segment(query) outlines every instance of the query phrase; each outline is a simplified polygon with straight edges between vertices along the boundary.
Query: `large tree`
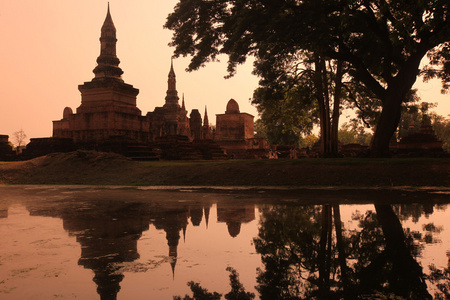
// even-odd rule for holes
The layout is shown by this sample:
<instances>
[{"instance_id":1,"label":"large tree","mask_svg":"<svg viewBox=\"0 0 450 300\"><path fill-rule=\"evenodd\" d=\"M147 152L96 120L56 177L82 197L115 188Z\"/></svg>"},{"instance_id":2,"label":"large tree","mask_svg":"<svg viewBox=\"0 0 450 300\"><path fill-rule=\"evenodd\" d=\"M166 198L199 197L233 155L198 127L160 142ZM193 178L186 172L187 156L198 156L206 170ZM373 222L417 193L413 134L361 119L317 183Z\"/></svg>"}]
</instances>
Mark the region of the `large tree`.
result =
<instances>
[{"instance_id":1,"label":"large tree","mask_svg":"<svg viewBox=\"0 0 450 300\"><path fill-rule=\"evenodd\" d=\"M322 156L336 156L338 149L338 132L340 108L344 100L348 99L348 89L352 90L350 85L347 90L343 87L347 82L348 76L344 76L348 69L342 61L329 59L306 51L298 51L298 53L285 53L275 56L268 54L258 56L255 62L255 72L261 79L259 83L260 87L254 93L252 104L256 105L262 120L270 129L274 127L289 132L294 127L299 134L309 134L312 126L317 122L320 126L320 151Z\"/></svg>"},{"instance_id":2,"label":"large tree","mask_svg":"<svg viewBox=\"0 0 450 300\"><path fill-rule=\"evenodd\" d=\"M192 55L189 70L194 70L215 59L222 53L229 56L228 67L229 75L234 75L237 65L245 62L248 56L282 58L289 54L294 54L301 50L309 51L321 57L326 57L349 63L351 70L350 75L369 89L380 102L383 109L378 120L371 148L373 155L379 156L387 154L389 141L396 129L400 118L402 104L420 72L420 64L425 55L429 54L430 62L423 70L429 77L441 77L445 89L450 81L450 2L446 0L411 1L407 0L361 0L357 1L331 0L180 0L173 13L168 16L165 27L174 31L171 45L175 47L175 56L184 55Z\"/></svg>"}]
</instances>

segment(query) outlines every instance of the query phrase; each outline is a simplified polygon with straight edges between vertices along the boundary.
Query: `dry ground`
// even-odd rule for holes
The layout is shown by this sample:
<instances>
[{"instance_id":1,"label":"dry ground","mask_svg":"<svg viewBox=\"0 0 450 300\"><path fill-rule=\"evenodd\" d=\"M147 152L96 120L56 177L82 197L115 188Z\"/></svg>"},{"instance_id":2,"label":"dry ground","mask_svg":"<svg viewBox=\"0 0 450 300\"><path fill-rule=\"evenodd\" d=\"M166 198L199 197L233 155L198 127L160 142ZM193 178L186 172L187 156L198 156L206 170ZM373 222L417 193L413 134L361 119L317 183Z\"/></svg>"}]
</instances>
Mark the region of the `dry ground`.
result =
<instances>
[{"instance_id":1,"label":"dry ground","mask_svg":"<svg viewBox=\"0 0 450 300\"><path fill-rule=\"evenodd\" d=\"M19 162L0 163L0 184L50 184L117 185L150 185L154 186L165 185L194 186L296 186L300 187L311 186L380 187L403 186L430 186L449 187L450 159L344 159L310 159L288 160L240 160L218 161L188 161L136 162L115 154L89 151L77 151L70 153L57 153L27 161Z\"/></svg>"}]
</instances>

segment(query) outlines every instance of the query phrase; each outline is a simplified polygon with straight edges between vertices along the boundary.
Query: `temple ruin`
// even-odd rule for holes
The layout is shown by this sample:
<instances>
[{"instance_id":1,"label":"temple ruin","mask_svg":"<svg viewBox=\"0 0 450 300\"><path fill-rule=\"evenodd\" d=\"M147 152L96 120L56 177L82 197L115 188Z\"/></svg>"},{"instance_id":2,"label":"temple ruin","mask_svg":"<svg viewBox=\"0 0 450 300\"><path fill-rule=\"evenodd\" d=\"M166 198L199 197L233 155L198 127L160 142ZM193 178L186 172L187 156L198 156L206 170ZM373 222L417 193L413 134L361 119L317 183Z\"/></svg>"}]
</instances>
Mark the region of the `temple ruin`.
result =
<instances>
[{"instance_id":1,"label":"temple ruin","mask_svg":"<svg viewBox=\"0 0 450 300\"><path fill-rule=\"evenodd\" d=\"M15 155L15 151L13 151L13 149L9 141L9 136L7 135L0 135L0 161L5 161L12 160L12 159Z\"/></svg>"},{"instance_id":2,"label":"temple ruin","mask_svg":"<svg viewBox=\"0 0 450 300\"><path fill-rule=\"evenodd\" d=\"M172 61L170 66L165 104L144 115L137 106L138 89L122 80L123 70L119 67L120 61L116 54L116 29L108 6L107 14L101 30L100 43L100 54L97 59L97 65L93 71L95 78L78 86L81 96L81 105L74 111L69 106L63 109L62 119L53 121L53 137L45 139L31 139L27 152L31 157L57 151L68 151L76 149L92 149L102 151L114 151L131 157L144 159L222 159L229 157L254 157L258 152L267 148L267 142L254 138L253 115L239 112L239 106L235 100L229 100L225 114L217 114L217 126L214 131L209 123L206 107L203 120L198 109L193 109L188 116L183 95L181 106L176 85L176 77Z\"/></svg>"}]
</instances>

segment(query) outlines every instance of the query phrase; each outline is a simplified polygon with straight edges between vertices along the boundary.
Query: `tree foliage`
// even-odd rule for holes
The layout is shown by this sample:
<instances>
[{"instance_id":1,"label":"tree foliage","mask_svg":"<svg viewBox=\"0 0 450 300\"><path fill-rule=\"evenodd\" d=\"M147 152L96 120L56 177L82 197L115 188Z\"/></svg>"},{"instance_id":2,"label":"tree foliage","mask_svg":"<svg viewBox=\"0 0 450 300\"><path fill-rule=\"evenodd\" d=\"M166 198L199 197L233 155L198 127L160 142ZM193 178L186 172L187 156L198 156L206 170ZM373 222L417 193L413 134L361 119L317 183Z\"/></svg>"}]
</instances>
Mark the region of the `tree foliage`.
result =
<instances>
[{"instance_id":1,"label":"tree foliage","mask_svg":"<svg viewBox=\"0 0 450 300\"><path fill-rule=\"evenodd\" d=\"M442 141L443 143L442 148L448 153L450 153L450 118L445 118L442 116L436 115L432 115L433 125L433 127L436 133L438 139Z\"/></svg>"},{"instance_id":2,"label":"tree foliage","mask_svg":"<svg viewBox=\"0 0 450 300\"><path fill-rule=\"evenodd\" d=\"M364 145L368 146L372 138L372 134L365 131L365 128L361 126L354 122L346 123L342 124L338 134L339 140L340 143L345 145L348 144L357 144Z\"/></svg>"},{"instance_id":3,"label":"tree foliage","mask_svg":"<svg viewBox=\"0 0 450 300\"><path fill-rule=\"evenodd\" d=\"M266 87L262 87L255 90L252 103L255 104L260 115L259 126L264 126L265 136L271 144L292 145L298 145L299 141L303 134L309 134L313 128L313 126L317 121L317 111L316 106L308 96L309 91L307 86L298 86L288 90L281 88L279 90Z\"/></svg>"},{"instance_id":4,"label":"tree foliage","mask_svg":"<svg viewBox=\"0 0 450 300\"><path fill-rule=\"evenodd\" d=\"M284 59L301 51L307 51L324 58L335 59L349 64L349 75L357 82L365 86L381 105L381 111L372 145L373 155L384 155L388 150L389 141L396 129L400 118L401 106L420 72L419 68L423 57L428 54L430 62L421 72L428 78L439 77L443 82L443 88L448 88L450 79L450 3L446 0L413 1L401 0L380 1L376 0L360 1L325 0L179 0L173 13L168 16L165 27L174 31L171 45L175 47L175 55L192 56L188 70L195 70L222 54L228 55L228 73L231 77L236 71L236 66L245 62L248 55L253 55L259 60L280 64ZM256 65L256 72L261 71L262 66ZM276 76L265 80L277 80Z\"/></svg>"},{"instance_id":5,"label":"tree foliage","mask_svg":"<svg viewBox=\"0 0 450 300\"><path fill-rule=\"evenodd\" d=\"M227 267L226 271L230 272L229 279L231 288L230 292L225 295L225 300L251 300L255 298L255 294L250 292L246 292L244 287L239 279L239 275L235 269L231 267ZM188 285L193 293L193 297L186 295L182 298L179 296L174 296L173 299L176 300L218 300L222 299L222 294L215 292L209 292L206 288L202 288L200 284L190 281Z\"/></svg>"},{"instance_id":6,"label":"tree foliage","mask_svg":"<svg viewBox=\"0 0 450 300\"><path fill-rule=\"evenodd\" d=\"M320 124L320 153L325 156L337 156L337 136L341 104L346 93L343 87L346 70L342 62L325 58L306 51L299 51L294 54L284 54L281 60L281 54L275 62L271 56L257 58L255 65L255 72L261 79L260 88L255 91L252 103L257 107L259 112L262 116L262 122L266 123L268 127L275 127L288 132L294 127L299 134L310 134L311 128L314 124ZM275 125L268 116L276 116L279 121ZM286 123L286 119L296 121L293 127Z\"/></svg>"},{"instance_id":7,"label":"tree foliage","mask_svg":"<svg viewBox=\"0 0 450 300\"><path fill-rule=\"evenodd\" d=\"M258 237L254 239L256 252L260 253L265 269L259 271L257 288L261 299L410 299L430 299L421 267L413 257L421 255L421 247L412 248L417 241L418 233L412 231L408 228L403 229L398 217L407 218L416 213L420 216L425 211L419 204L414 211L401 207L386 205L375 205L376 212L370 210L363 214L356 211L351 218L358 224L358 228L348 229L341 223L339 205L328 205L296 207L282 206L263 209ZM379 297L375 295L391 295L391 297Z\"/></svg>"}]
</instances>

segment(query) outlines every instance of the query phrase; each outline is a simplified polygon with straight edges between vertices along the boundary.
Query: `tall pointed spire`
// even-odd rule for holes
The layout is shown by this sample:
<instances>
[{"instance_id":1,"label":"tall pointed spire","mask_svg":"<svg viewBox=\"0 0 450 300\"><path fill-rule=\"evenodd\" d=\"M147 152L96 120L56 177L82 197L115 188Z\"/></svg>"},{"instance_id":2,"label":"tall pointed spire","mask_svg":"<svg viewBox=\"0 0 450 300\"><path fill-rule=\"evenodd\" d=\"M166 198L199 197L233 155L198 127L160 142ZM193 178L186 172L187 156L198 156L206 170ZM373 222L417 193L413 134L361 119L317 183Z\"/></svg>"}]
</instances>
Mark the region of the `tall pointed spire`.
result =
<instances>
[{"instance_id":1,"label":"tall pointed spire","mask_svg":"<svg viewBox=\"0 0 450 300\"><path fill-rule=\"evenodd\" d=\"M171 59L171 65L170 70L168 76L168 90L176 90L176 78L173 66L173 59Z\"/></svg>"},{"instance_id":2,"label":"tall pointed spire","mask_svg":"<svg viewBox=\"0 0 450 300\"><path fill-rule=\"evenodd\" d=\"M209 122L207 112L207 108L205 104L204 122L203 123L204 126L209 126Z\"/></svg>"},{"instance_id":3,"label":"tall pointed spire","mask_svg":"<svg viewBox=\"0 0 450 300\"><path fill-rule=\"evenodd\" d=\"M168 76L168 88L165 99L166 101L165 106L178 107L179 109L179 102L178 104L179 99L178 94L176 88L176 78L173 66L173 61L171 58L171 65L170 70Z\"/></svg>"},{"instance_id":4,"label":"tall pointed spire","mask_svg":"<svg viewBox=\"0 0 450 300\"><path fill-rule=\"evenodd\" d=\"M120 61L116 55L116 29L113 22L111 17L109 3L108 4L107 14L101 30L100 45L101 43L100 55L97 59L97 66L93 71L95 75L95 79L106 78L114 78L118 79L122 81L121 76L123 72L119 66Z\"/></svg>"}]
</instances>

